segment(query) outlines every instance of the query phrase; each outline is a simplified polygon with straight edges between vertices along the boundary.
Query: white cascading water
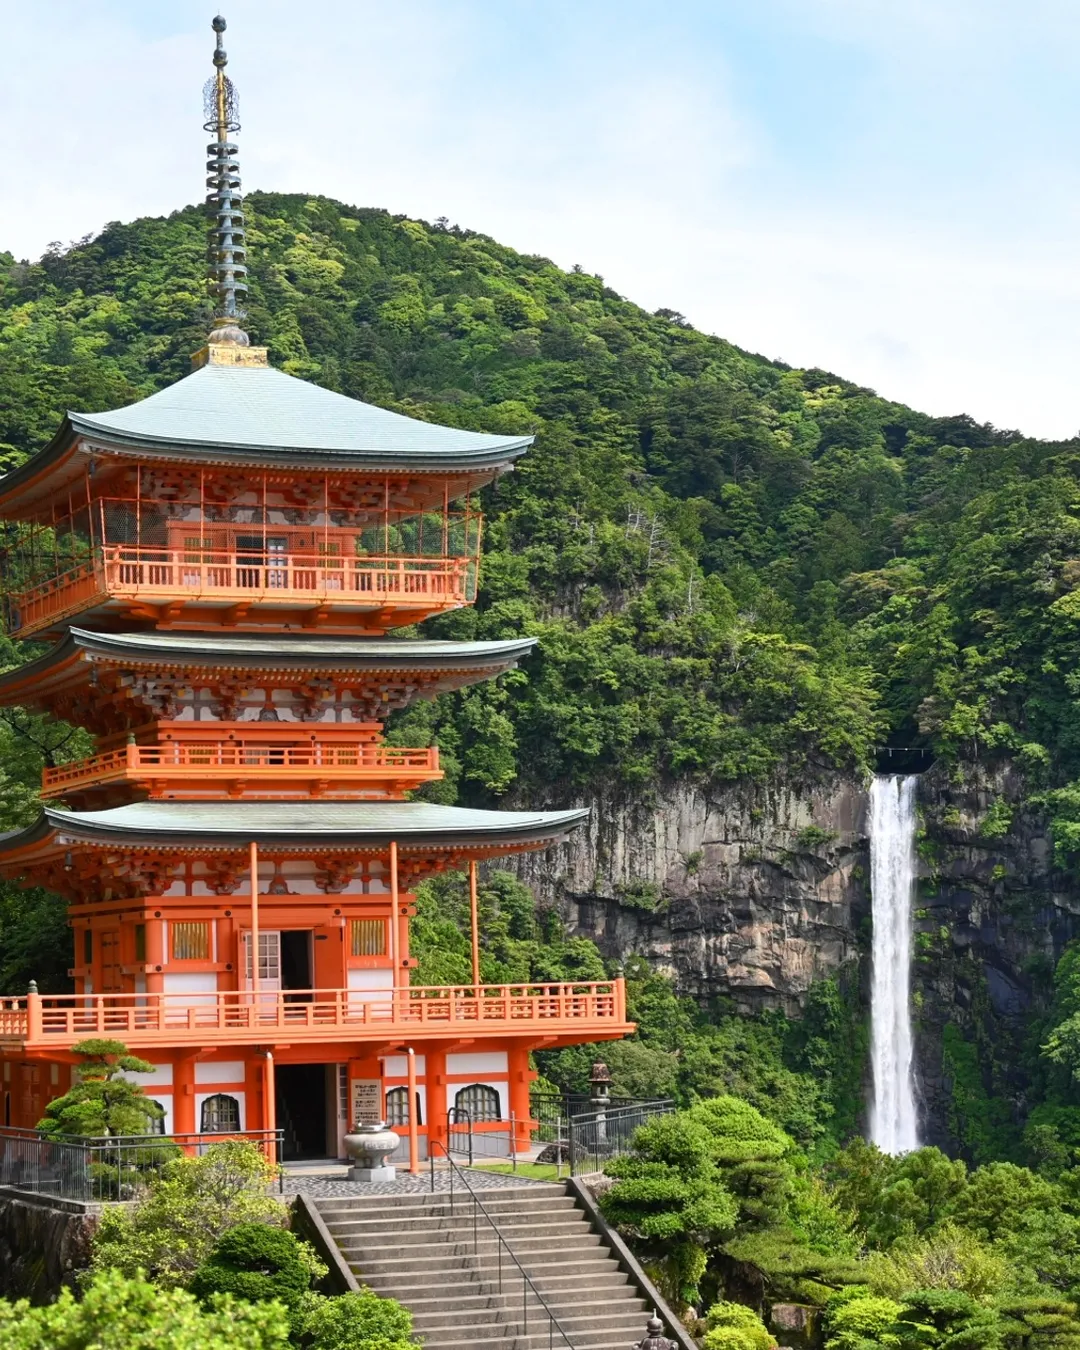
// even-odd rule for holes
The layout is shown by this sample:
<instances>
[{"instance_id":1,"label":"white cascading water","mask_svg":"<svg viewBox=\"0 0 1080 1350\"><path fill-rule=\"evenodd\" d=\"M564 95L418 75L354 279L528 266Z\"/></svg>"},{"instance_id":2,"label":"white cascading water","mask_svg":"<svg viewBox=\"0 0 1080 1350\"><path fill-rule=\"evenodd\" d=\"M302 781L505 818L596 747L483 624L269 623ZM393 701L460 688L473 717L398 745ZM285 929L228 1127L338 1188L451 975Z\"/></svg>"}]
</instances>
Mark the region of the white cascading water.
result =
<instances>
[{"instance_id":1,"label":"white cascading water","mask_svg":"<svg viewBox=\"0 0 1080 1350\"><path fill-rule=\"evenodd\" d=\"M913 1043L910 1009L910 978L912 955L912 914L915 877L915 776L876 775L870 795L870 846L873 936L871 1012L873 1096L870 1115L870 1140L886 1153L898 1155L918 1148L918 1125L913 1076Z\"/></svg>"}]
</instances>

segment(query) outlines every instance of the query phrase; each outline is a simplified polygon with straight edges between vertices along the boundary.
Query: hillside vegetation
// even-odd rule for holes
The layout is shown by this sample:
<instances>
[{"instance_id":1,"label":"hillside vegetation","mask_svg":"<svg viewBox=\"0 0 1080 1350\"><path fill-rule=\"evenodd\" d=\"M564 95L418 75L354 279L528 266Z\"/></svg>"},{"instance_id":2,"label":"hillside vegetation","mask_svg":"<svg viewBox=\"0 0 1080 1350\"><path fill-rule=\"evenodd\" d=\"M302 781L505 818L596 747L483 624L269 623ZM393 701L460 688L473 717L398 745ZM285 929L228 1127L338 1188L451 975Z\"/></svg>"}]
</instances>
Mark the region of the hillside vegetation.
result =
<instances>
[{"instance_id":1,"label":"hillside vegetation","mask_svg":"<svg viewBox=\"0 0 1080 1350\"><path fill-rule=\"evenodd\" d=\"M248 198L253 279L249 329L283 369L338 391L439 422L498 432L535 431L538 441L517 471L484 495L489 524L479 606L431 625L447 637L537 633L543 649L521 676L414 711L400 737L437 736L450 769L445 795L500 794L516 782L584 784L599 775L641 785L660 775L699 775L716 781L869 763L877 743L928 743L945 755L1014 751L1061 786L1080 770L1076 677L1080 607L1076 472L1080 443L1037 443L958 417L933 420L820 370L795 371L699 333L674 312L646 313L587 273L518 254L479 234L301 196L255 194ZM122 224L29 266L0 254L0 441L11 464L47 441L65 408L95 410L132 401L182 376L204 335L204 216L192 207L165 218Z\"/></svg>"}]
</instances>

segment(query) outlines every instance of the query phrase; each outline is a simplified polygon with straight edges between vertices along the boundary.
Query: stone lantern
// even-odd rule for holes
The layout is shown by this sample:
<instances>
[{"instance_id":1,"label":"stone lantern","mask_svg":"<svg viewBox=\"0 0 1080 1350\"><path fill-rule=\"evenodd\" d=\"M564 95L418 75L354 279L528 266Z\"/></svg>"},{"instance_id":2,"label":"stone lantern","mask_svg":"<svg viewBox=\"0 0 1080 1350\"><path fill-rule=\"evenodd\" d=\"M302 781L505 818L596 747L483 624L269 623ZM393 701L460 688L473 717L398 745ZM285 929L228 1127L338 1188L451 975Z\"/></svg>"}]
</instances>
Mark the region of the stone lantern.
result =
<instances>
[{"instance_id":1,"label":"stone lantern","mask_svg":"<svg viewBox=\"0 0 1080 1350\"><path fill-rule=\"evenodd\" d=\"M610 1096L611 1074L607 1065L601 1061L593 1062L590 1075L590 1099L595 1109L600 1110L607 1106Z\"/></svg>"},{"instance_id":2,"label":"stone lantern","mask_svg":"<svg viewBox=\"0 0 1080 1350\"><path fill-rule=\"evenodd\" d=\"M353 1164L348 1175L350 1180L370 1183L396 1180L396 1168L386 1163L400 1143L400 1136L386 1126L385 1122L356 1123L353 1133L344 1136L345 1151Z\"/></svg>"}]
</instances>

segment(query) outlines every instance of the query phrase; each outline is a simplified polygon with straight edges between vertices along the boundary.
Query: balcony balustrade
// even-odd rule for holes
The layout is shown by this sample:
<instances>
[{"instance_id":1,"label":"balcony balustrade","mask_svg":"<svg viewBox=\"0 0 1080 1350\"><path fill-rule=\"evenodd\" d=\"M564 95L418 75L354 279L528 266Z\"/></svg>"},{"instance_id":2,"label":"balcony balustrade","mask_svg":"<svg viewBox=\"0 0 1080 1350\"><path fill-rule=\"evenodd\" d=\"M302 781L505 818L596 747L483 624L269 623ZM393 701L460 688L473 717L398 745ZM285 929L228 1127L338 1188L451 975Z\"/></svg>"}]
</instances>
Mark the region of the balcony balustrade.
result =
<instances>
[{"instance_id":1,"label":"balcony balustrade","mask_svg":"<svg viewBox=\"0 0 1080 1350\"><path fill-rule=\"evenodd\" d=\"M399 748L365 742L310 741L302 745L259 744L238 740L172 741L155 745L129 744L122 748L43 770L42 796L50 798L79 794L125 781L147 786L149 795L220 796L239 793L261 794L303 791L303 795L374 794L397 795L443 777L437 748Z\"/></svg>"},{"instance_id":2,"label":"balcony balustrade","mask_svg":"<svg viewBox=\"0 0 1080 1350\"><path fill-rule=\"evenodd\" d=\"M309 555L232 552L191 554L183 548L152 548L128 544L102 547L91 558L55 575L12 592L8 603L12 635L27 637L110 600L163 607L176 604L198 608L247 609L254 604L282 609L312 610L325 607L355 612L400 611L406 623L471 603L475 598L477 567L476 557L361 556L345 558Z\"/></svg>"},{"instance_id":3,"label":"balcony balustrade","mask_svg":"<svg viewBox=\"0 0 1080 1350\"><path fill-rule=\"evenodd\" d=\"M132 1048L265 1043L279 1035L290 1043L336 1039L435 1038L458 1032L473 1037L571 1034L578 1040L623 1036L631 1030L626 1021L624 981L620 979L605 982L448 987L410 987L386 994L356 990L251 992L36 995L0 1000L0 1049L38 1050L67 1048L85 1038L100 1036L119 1039Z\"/></svg>"}]
</instances>

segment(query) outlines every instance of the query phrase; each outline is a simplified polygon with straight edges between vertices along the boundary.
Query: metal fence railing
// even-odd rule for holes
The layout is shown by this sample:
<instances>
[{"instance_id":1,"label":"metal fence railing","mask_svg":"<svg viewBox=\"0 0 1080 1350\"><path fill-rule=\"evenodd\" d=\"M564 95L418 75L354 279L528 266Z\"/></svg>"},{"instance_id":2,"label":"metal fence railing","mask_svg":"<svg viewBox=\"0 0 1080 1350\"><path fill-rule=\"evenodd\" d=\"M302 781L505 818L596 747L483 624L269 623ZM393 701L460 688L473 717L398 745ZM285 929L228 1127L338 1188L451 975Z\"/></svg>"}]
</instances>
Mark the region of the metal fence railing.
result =
<instances>
[{"instance_id":1,"label":"metal fence railing","mask_svg":"<svg viewBox=\"0 0 1080 1350\"><path fill-rule=\"evenodd\" d=\"M570 1117L567 1123L567 1161L572 1175L601 1171L607 1162L628 1152L635 1130L656 1116L672 1113L676 1108L670 1099L628 1103L612 1103L606 1107Z\"/></svg>"},{"instance_id":2,"label":"metal fence railing","mask_svg":"<svg viewBox=\"0 0 1080 1350\"><path fill-rule=\"evenodd\" d=\"M34 1194L85 1203L133 1199L171 1160L184 1155L201 1155L216 1144L241 1140L255 1144L268 1160L275 1163L282 1155L283 1131L250 1131L215 1134L193 1134L99 1137L49 1136L30 1130L2 1127L0 1131L0 1185ZM279 1171L279 1190L284 1181Z\"/></svg>"},{"instance_id":3,"label":"metal fence railing","mask_svg":"<svg viewBox=\"0 0 1080 1350\"><path fill-rule=\"evenodd\" d=\"M601 1170L606 1162L629 1151L632 1134L648 1120L676 1110L670 1099L613 1099L603 1106L586 1096L534 1094L530 1100L531 1120L527 1127L512 1116L508 1121L474 1122L466 1108L452 1107L447 1114L447 1152L472 1164L500 1158L519 1162L524 1151L539 1161L567 1168L570 1175Z\"/></svg>"}]
</instances>

